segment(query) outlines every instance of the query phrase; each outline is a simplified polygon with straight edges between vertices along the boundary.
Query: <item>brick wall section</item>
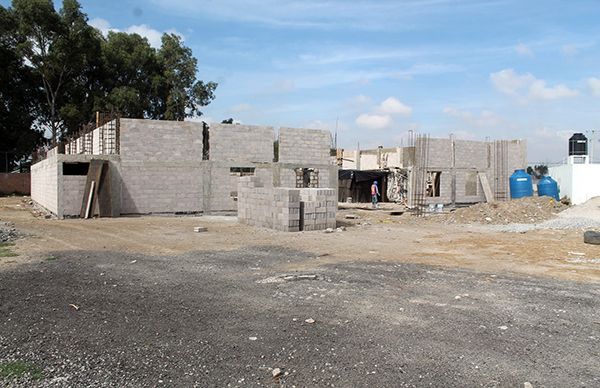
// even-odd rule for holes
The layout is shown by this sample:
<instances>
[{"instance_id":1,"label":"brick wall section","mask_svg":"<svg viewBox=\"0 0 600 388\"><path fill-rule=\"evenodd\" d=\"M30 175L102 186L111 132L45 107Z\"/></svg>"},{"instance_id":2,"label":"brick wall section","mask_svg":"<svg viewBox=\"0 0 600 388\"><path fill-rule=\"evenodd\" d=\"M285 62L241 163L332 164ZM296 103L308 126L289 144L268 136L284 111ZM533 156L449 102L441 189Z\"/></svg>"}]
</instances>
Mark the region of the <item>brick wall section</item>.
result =
<instances>
[{"instance_id":1,"label":"brick wall section","mask_svg":"<svg viewBox=\"0 0 600 388\"><path fill-rule=\"evenodd\" d=\"M54 153L46 159L31 166L31 194L32 200L49 211L58 215L59 170L59 167L56 153Z\"/></svg>"},{"instance_id":2,"label":"brick wall section","mask_svg":"<svg viewBox=\"0 0 600 388\"><path fill-rule=\"evenodd\" d=\"M290 128L281 128L279 134L279 162L284 163L294 163L320 165L330 164L330 153L331 137L329 131L291 128Z\"/></svg>"},{"instance_id":3,"label":"brick wall section","mask_svg":"<svg viewBox=\"0 0 600 388\"><path fill-rule=\"evenodd\" d=\"M26 195L30 195L31 191L31 175L28 173L0 173L0 195L17 194Z\"/></svg>"},{"instance_id":4,"label":"brick wall section","mask_svg":"<svg viewBox=\"0 0 600 388\"><path fill-rule=\"evenodd\" d=\"M274 145L275 137L273 128L268 126L233 125L227 124L210 124L209 134L210 156L210 160L215 161L262 162L273 162L274 154Z\"/></svg>"},{"instance_id":5,"label":"brick wall section","mask_svg":"<svg viewBox=\"0 0 600 388\"><path fill-rule=\"evenodd\" d=\"M304 221L304 230L320 230L336 226L335 216L337 209L337 194L335 189L303 189L272 187L265 186L259 177L241 177L238 187L238 218L240 222L245 224L290 232L299 231L301 227L300 222L301 216ZM304 213L300 215L301 201L303 203Z\"/></svg>"},{"instance_id":6,"label":"brick wall section","mask_svg":"<svg viewBox=\"0 0 600 388\"><path fill-rule=\"evenodd\" d=\"M81 210L87 176L63 175L62 180L62 197L61 199L63 211L63 216L68 217L72 217L79 216Z\"/></svg>"}]
</instances>

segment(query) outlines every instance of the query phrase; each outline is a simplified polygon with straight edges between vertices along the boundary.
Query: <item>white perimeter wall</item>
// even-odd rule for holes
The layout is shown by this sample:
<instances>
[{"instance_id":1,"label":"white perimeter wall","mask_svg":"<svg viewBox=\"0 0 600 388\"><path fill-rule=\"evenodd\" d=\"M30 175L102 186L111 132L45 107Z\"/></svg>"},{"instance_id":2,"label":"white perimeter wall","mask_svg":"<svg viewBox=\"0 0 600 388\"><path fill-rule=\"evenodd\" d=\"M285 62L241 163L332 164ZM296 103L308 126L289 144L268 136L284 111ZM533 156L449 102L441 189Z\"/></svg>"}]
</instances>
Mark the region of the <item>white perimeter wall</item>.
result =
<instances>
[{"instance_id":1,"label":"white perimeter wall","mask_svg":"<svg viewBox=\"0 0 600 388\"><path fill-rule=\"evenodd\" d=\"M600 196L600 169L600 164L566 164L568 165L555 166L549 168L549 175L558 182L561 197L566 196L570 199L573 204L578 204L583 203L593 197Z\"/></svg>"}]
</instances>

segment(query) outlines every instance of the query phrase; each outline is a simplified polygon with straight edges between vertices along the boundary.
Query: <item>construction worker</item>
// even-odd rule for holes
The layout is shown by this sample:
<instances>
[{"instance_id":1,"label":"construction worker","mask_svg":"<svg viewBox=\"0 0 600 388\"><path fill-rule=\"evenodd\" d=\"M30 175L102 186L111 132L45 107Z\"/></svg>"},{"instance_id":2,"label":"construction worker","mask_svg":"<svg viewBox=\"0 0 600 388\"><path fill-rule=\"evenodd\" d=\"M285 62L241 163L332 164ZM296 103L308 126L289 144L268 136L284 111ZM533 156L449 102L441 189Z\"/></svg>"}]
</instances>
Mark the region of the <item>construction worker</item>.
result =
<instances>
[{"instance_id":1,"label":"construction worker","mask_svg":"<svg viewBox=\"0 0 600 388\"><path fill-rule=\"evenodd\" d=\"M374 181L371 187L371 196L372 204L373 208L377 208L378 198L380 195L378 188L378 182L376 181Z\"/></svg>"}]
</instances>

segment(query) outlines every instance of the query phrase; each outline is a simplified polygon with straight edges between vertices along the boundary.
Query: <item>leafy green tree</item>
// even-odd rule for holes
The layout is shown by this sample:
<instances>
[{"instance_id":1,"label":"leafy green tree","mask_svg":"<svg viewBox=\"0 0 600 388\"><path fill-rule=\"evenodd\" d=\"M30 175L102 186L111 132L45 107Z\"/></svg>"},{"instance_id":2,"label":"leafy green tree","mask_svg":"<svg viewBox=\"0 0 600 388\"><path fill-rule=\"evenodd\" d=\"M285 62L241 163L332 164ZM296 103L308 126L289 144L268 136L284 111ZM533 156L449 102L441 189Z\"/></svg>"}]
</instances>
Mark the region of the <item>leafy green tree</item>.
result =
<instances>
[{"instance_id":1,"label":"leafy green tree","mask_svg":"<svg viewBox=\"0 0 600 388\"><path fill-rule=\"evenodd\" d=\"M50 127L52 143L56 143L61 134L66 132L68 121L72 124L86 113L81 100L75 99L82 96L82 89L88 87L86 74L90 69L99 48L97 31L87 24L87 17L76 0L64 0L62 9L57 13L51 0L13 0L12 7L16 20L17 32L24 38L18 47L18 52L29 62L44 94L45 103L41 104L40 121Z\"/></svg>"},{"instance_id":2,"label":"leafy green tree","mask_svg":"<svg viewBox=\"0 0 600 388\"><path fill-rule=\"evenodd\" d=\"M111 31L105 39L99 31L88 24L88 19L77 0L63 0L61 10L55 11L53 0L13 0L11 9L1 8L2 55L0 62L3 66L1 91L4 104L1 108L10 113L3 115L2 131L14 131L1 138L13 146L20 141L29 144L38 141L40 132L32 128L37 126L49 130L53 144L72 133L93 117L93 112L99 110L117 111L125 117L179 120L201 114L200 108L212 102L217 84L212 82L205 83L196 79L197 61L178 35L164 34L160 50L152 49L147 39L135 34ZM28 136L16 129L29 127Z\"/></svg>"},{"instance_id":3,"label":"leafy green tree","mask_svg":"<svg viewBox=\"0 0 600 388\"><path fill-rule=\"evenodd\" d=\"M157 109L157 95L161 86L160 69L156 56L156 50L150 46L147 39L137 34L130 34L122 32L110 32L102 45L102 52L104 71L103 87L105 94L103 105L104 109L119 111L124 117L139 118L155 118Z\"/></svg>"},{"instance_id":4,"label":"leafy green tree","mask_svg":"<svg viewBox=\"0 0 600 388\"><path fill-rule=\"evenodd\" d=\"M15 28L16 21L11 11L0 5L0 70L0 121L0 172L11 171L17 162L27 158L36 145L42 141L42 131L36 129L35 120L37 99L39 96L32 73L18 54L16 48L21 42Z\"/></svg>"},{"instance_id":5,"label":"leafy green tree","mask_svg":"<svg viewBox=\"0 0 600 388\"><path fill-rule=\"evenodd\" d=\"M197 59L193 57L191 49L184 46L180 37L175 34L164 34L162 38L161 47L158 51L157 55L161 68L164 85L163 91L167 94L163 95L164 111L160 118L180 121L187 117L201 114L200 108L209 104L214 98L214 94L217 84L213 82L206 83L196 80L197 64Z\"/></svg>"}]
</instances>

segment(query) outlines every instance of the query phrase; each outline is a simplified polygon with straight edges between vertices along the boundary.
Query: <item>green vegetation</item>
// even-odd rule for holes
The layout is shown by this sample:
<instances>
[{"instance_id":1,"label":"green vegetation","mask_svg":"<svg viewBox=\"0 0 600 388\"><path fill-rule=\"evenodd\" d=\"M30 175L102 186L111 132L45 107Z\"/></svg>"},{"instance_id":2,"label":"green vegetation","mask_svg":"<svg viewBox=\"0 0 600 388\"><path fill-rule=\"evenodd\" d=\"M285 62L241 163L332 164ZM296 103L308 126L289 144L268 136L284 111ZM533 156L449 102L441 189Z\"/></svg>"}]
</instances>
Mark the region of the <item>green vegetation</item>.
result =
<instances>
[{"instance_id":1,"label":"green vegetation","mask_svg":"<svg viewBox=\"0 0 600 388\"><path fill-rule=\"evenodd\" d=\"M147 38L134 33L110 32L104 37L100 31L88 24L88 19L77 0L63 0L61 9L56 10L53 0L13 0L10 7L0 6L0 103L0 150L9 150L11 159L4 169L9 170L20 160L25 159L37 145L44 141L43 133L48 129L53 144L79 131L82 125L94 120L94 112L120 112L121 117L178 120L202 114L201 109L213 100L217 83L197 80L197 59L177 34L163 34L160 48L152 47Z\"/></svg>"},{"instance_id":2,"label":"green vegetation","mask_svg":"<svg viewBox=\"0 0 600 388\"><path fill-rule=\"evenodd\" d=\"M4 379L17 378L22 376L28 374L34 379L41 379L43 376L41 369L30 363L19 361L14 361L12 362L0 363L0 379Z\"/></svg>"},{"instance_id":3,"label":"green vegetation","mask_svg":"<svg viewBox=\"0 0 600 388\"><path fill-rule=\"evenodd\" d=\"M11 243L0 243L0 258L5 257L13 257L18 256L18 254L13 252L10 248L11 247L15 245Z\"/></svg>"}]
</instances>

